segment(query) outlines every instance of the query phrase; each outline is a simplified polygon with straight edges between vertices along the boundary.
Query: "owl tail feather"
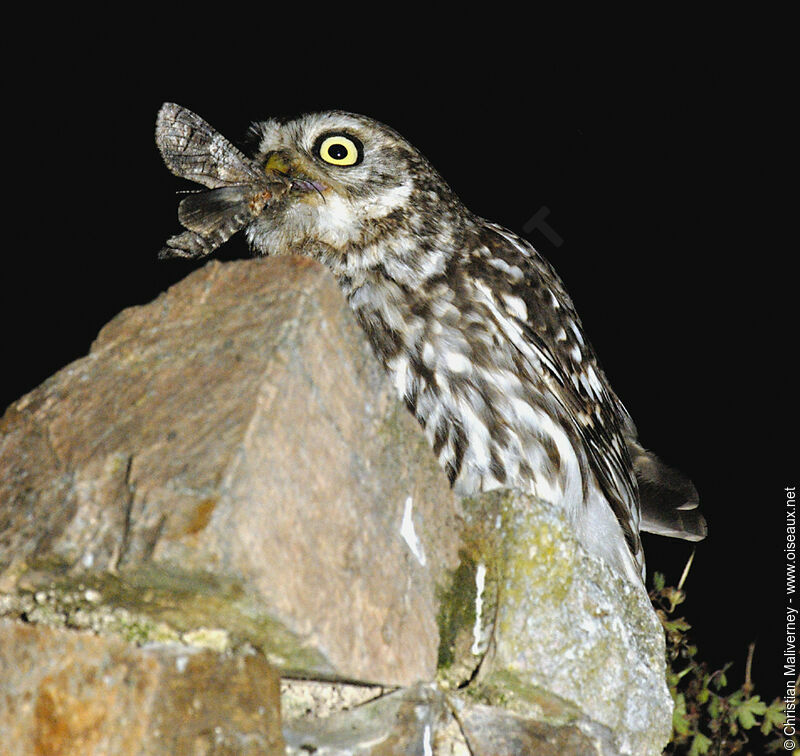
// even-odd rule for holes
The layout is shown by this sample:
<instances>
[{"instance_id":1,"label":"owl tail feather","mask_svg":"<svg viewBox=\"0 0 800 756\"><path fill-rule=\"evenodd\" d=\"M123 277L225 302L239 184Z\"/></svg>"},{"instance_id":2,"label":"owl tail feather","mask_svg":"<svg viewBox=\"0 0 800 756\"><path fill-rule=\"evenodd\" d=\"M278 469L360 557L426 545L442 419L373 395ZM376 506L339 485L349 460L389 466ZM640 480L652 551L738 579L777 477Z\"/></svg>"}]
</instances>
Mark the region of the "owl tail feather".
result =
<instances>
[{"instance_id":1,"label":"owl tail feather","mask_svg":"<svg viewBox=\"0 0 800 756\"><path fill-rule=\"evenodd\" d=\"M692 482L682 474L666 465L653 454L647 451L637 443L629 441L628 447L631 455L638 484L641 504L640 531L692 541L703 540L707 534L707 525L704 517L698 510L698 493Z\"/></svg>"}]
</instances>

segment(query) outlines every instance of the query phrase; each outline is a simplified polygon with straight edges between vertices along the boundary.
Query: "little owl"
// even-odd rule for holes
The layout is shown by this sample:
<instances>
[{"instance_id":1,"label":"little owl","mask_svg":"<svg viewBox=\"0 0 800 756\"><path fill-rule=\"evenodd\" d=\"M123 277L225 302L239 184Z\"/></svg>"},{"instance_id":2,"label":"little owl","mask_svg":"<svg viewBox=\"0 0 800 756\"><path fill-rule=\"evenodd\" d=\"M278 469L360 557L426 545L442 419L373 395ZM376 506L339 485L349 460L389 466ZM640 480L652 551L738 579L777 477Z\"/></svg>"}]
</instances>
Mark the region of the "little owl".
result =
<instances>
[{"instance_id":1,"label":"little owl","mask_svg":"<svg viewBox=\"0 0 800 756\"><path fill-rule=\"evenodd\" d=\"M469 211L425 158L395 131L367 117L336 111L306 115L293 120L269 120L252 127L259 146L249 159L194 113L168 102L158 113L156 141L171 172L206 186L210 191L186 195L179 207L179 221L188 230L169 239L161 256L203 257L241 229L259 255L304 254L323 262L332 272L402 400L419 421L456 494L467 495L498 488L517 488L563 509L582 545L641 587L645 569L639 530L693 540L703 539L706 529L693 484L643 448L629 414L608 384L571 301L554 269L525 239Z\"/></svg>"}]
</instances>

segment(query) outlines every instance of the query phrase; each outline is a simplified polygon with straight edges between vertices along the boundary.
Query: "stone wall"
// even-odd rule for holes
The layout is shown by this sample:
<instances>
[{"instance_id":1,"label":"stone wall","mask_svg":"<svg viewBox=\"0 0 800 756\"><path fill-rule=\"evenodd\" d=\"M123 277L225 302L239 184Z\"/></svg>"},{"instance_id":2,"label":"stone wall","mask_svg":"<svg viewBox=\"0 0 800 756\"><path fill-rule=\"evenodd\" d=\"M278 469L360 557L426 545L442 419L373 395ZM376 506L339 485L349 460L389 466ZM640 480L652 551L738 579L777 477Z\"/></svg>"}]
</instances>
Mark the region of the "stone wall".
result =
<instances>
[{"instance_id":1,"label":"stone wall","mask_svg":"<svg viewBox=\"0 0 800 756\"><path fill-rule=\"evenodd\" d=\"M249 753L424 754L659 754L670 733L672 704L664 680L664 632L643 596L581 550L560 515L526 496L503 492L464 501L455 499L416 422L394 395L334 282L324 268L304 258L280 258L205 265L148 305L127 309L105 326L89 352L8 408L0 424L0 617L0 731L13 733L8 753L87 754Z\"/></svg>"}]
</instances>

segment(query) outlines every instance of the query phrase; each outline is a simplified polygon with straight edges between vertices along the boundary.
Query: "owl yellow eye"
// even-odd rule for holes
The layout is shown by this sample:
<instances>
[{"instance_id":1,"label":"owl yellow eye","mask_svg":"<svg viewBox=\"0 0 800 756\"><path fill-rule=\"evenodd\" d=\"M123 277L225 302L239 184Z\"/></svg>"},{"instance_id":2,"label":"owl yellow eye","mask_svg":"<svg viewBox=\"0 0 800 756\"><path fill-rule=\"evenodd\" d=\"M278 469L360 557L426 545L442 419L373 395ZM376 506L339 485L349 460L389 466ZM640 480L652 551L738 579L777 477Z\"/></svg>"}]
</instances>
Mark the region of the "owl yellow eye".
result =
<instances>
[{"instance_id":1,"label":"owl yellow eye","mask_svg":"<svg viewBox=\"0 0 800 756\"><path fill-rule=\"evenodd\" d=\"M315 145L315 153L324 161L335 166L346 167L356 165L363 160L363 146L357 138L343 133L326 133L319 137Z\"/></svg>"}]
</instances>

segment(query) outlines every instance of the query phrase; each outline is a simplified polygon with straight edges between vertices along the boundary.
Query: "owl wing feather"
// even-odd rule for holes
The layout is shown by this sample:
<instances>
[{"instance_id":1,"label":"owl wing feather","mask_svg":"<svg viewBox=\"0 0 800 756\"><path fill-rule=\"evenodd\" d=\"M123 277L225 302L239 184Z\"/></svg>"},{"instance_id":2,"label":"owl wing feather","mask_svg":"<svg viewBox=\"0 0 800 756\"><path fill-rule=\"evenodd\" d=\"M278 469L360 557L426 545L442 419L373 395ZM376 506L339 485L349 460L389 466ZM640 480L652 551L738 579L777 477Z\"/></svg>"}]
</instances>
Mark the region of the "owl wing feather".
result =
<instances>
[{"instance_id":1,"label":"owl wing feather","mask_svg":"<svg viewBox=\"0 0 800 756\"><path fill-rule=\"evenodd\" d=\"M707 535L706 521L698 509L698 493L689 479L666 465L638 442L635 427L625 407L612 390L590 345L584 337L580 320L568 295L553 268L528 242L496 224L484 222L487 245L495 260L500 259L503 264L493 268L488 286L495 292L495 301L522 330L527 340L542 358L540 372L551 393L572 423L572 432L584 443L592 469L621 527L632 553L637 556L642 551L638 530L694 541L701 540ZM523 300L528 317L520 318L520 308L509 308L502 293Z\"/></svg>"},{"instance_id":2,"label":"owl wing feather","mask_svg":"<svg viewBox=\"0 0 800 756\"><path fill-rule=\"evenodd\" d=\"M707 526L704 516L698 511L699 499L697 491L691 480L678 471L664 464L657 456L643 448L636 439L628 437L628 443L638 483L641 506L641 520L640 529L647 532L692 541L700 541L707 536Z\"/></svg>"},{"instance_id":3,"label":"owl wing feather","mask_svg":"<svg viewBox=\"0 0 800 756\"><path fill-rule=\"evenodd\" d=\"M609 386L591 347L583 336L580 320L560 280L551 267L528 242L495 224L484 222L485 240L495 264L490 266L482 265L472 275L487 278L486 288L492 291L496 306L502 310L504 317L517 324L527 343L539 356L537 372L570 423L568 430L586 451L590 467L620 525L631 552L640 560L638 488L634 469L624 436L627 414ZM519 301L524 302L524 309L515 303Z\"/></svg>"}]
</instances>

